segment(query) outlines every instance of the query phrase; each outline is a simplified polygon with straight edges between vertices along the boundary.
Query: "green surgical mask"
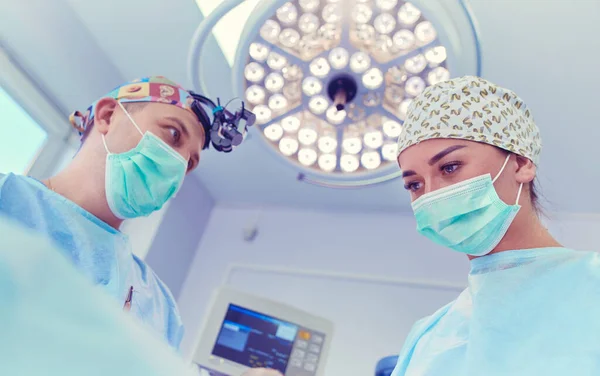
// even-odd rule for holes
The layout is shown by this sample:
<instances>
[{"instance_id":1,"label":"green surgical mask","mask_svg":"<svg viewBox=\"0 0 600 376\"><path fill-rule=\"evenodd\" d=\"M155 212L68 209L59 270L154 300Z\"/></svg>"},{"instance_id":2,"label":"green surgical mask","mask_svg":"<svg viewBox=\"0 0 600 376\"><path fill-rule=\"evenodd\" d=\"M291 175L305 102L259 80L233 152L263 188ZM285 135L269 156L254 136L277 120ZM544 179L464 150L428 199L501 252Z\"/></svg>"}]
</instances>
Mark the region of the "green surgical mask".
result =
<instances>
[{"instance_id":1,"label":"green surgical mask","mask_svg":"<svg viewBox=\"0 0 600 376\"><path fill-rule=\"evenodd\" d=\"M519 188L515 205L508 205L499 198L493 184L503 171L510 157L508 155L500 171L494 179L488 174L477 177L425 194L413 202L412 206L417 224L417 230L423 235L436 243L462 253L474 256L481 256L489 253L495 248L504 236L520 208L518 204L523 185L522 183Z\"/></svg>"},{"instance_id":2,"label":"green surgical mask","mask_svg":"<svg viewBox=\"0 0 600 376\"><path fill-rule=\"evenodd\" d=\"M187 167L187 162L180 154L155 135L150 132L143 133L119 101L118 103L142 137L137 146L133 149L124 153L114 154L109 151L103 134L103 140L107 153L105 186L108 205L115 216L121 219L127 219L150 215L154 211L160 210L165 203L177 193L183 183Z\"/></svg>"}]
</instances>

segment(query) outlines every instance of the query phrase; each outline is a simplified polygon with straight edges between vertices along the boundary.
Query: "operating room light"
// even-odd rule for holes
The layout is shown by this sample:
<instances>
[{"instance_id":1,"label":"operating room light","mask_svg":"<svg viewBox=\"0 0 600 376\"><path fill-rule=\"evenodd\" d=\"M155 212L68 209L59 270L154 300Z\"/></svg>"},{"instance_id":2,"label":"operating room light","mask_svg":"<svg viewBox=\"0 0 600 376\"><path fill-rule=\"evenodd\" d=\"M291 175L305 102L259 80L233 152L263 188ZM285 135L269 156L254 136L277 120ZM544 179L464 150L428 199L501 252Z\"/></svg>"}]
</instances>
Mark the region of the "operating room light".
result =
<instances>
[{"instance_id":1,"label":"operating room light","mask_svg":"<svg viewBox=\"0 0 600 376\"><path fill-rule=\"evenodd\" d=\"M309 105L308 105L310 110L315 114L321 114L325 112L328 106L328 101L324 96L320 95L319 96L315 96L310 99Z\"/></svg>"},{"instance_id":2,"label":"operating room light","mask_svg":"<svg viewBox=\"0 0 600 376\"><path fill-rule=\"evenodd\" d=\"M344 172L352 172L356 171L359 167L359 161L356 155L345 154L341 157L340 161L341 167Z\"/></svg>"},{"instance_id":3,"label":"operating room light","mask_svg":"<svg viewBox=\"0 0 600 376\"><path fill-rule=\"evenodd\" d=\"M288 116L282 120L282 126L283 130L289 133L296 133L300 127L301 123L299 118L295 116Z\"/></svg>"},{"instance_id":4,"label":"operating room light","mask_svg":"<svg viewBox=\"0 0 600 376\"><path fill-rule=\"evenodd\" d=\"M319 17L311 13L304 13L300 18L298 25L300 31L306 35L314 32L318 29L319 25Z\"/></svg>"},{"instance_id":5,"label":"operating room light","mask_svg":"<svg viewBox=\"0 0 600 376\"><path fill-rule=\"evenodd\" d=\"M412 99L406 99L402 101L399 106L399 116L403 121L408 111L408 108L412 102Z\"/></svg>"},{"instance_id":6,"label":"operating room light","mask_svg":"<svg viewBox=\"0 0 600 376\"><path fill-rule=\"evenodd\" d=\"M286 58L282 56L275 52L271 52L268 57L267 61L268 67L269 67L273 70L280 70L286 66L287 62Z\"/></svg>"},{"instance_id":7,"label":"operating room light","mask_svg":"<svg viewBox=\"0 0 600 376\"><path fill-rule=\"evenodd\" d=\"M316 130L309 128L303 128L299 130L298 135L299 141L304 145L311 145L315 143L318 137L318 134Z\"/></svg>"},{"instance_id":8,"label":"operating room light","mask_svg":"<svg viewBox=\"0 0 600 376\"><path fill-rule=\"evenodd\" d=\"M393 161L396 159L396 155L397 147L396 143L390 143L392 142L385 144L382 148L382 155L385 160L389 161Z\"/></svg>"},{"instance_id":9,"label":"operating room light","mask_svg":"<svg viewBox=\"0 0 600 376\"><path fill-rule=\"evenodd\" d=\"M375 151L370 151L362 154L361 158L361 162L364 167L369 170L372 170L378 168L381 163L381 157L379 153Z\"/></svg>"},{"instance_id":10,"label":"operating room light","mask_svg":"<svg viewBox=\"0 0 600 376\"><path fill-rule=\"evenodd\" d=\"M316 161L318 156L318 152L313 149L309 148L304 148L298 151L298 158L299 162L305 166L309 166L313 165Z\"/></svg>"},{"instance_id":11,"label":"operating room light","mask_svg":"<svg viewBox=\"0 0 600 376\"><path fill-rule=\"evenodd\" d=\"M336 156L333 154L321 154L318 159L318 165L322 170L326 172L330 172L334 170L336 168L337 160Z\"/></svg>"},{"instance_id":12,"label":"operating room light","mask_svg":"<svg viewBox=\"0 0 600 376\"><path fill-rule=\"evenodd\" d=\"M277 141L283 136L284 132L283 128L279 124L275 123L273 123L264 128L264 132L265 136L271 141Z\"/></svg>"},{"instance_id":13,"label":"operating room light","mask_svg":"<svg viewBox=\"0 0 600 376\"><path fill-rule=\"evenodd\" d=\"M310 72L315 76L321 78L325 77L330 71L330 67L328 62L325 58L319 57L321 58L314 59L310 64L309 69L310 67Z\"/></svg>"},{"instance_id":14,"label":"operating room light","mask_svg":"<svg viewBox=\"0 0 600 376\"><path fill-rule=\"evenodd\" d=\"M355 0L351 1L319 0L296 0L282 3L260 27L254 40L250 43L244 68L245 101L256 115L266 141L270 143L285 157L304 167L325 173L344 175L378 170L395 161L395 141L402 131L402 124L411 101L427 87L450 78L451 73L447 66L448 53L437 37L437 30L416 5L400 0Z\"/></svg>"},{"instance_id":15,"label":"operating room light","mask_svg":"<svg viewBox=\"0 0 600 376\"><path fill-rule=\"evenodd\" d=\"M297 140L293 138L289 137L285 137L280 140L279 144L279 148L282 154L286 156L290 156L294 154L298 150L299 144Z\"/></svg>"},{"instance_id":16,"label":"operating room light","mask_svg":"<svg viewBox=\"0 0 600 376\"><path fill-rule=\"evenodd\" d=\"M409 30L404 29L395 33L393 37L393 42L396 47L400 50L405 51L403 50L408 50L414 46L415 42L415 37L413 33Z\"/></svg>"},{"instance_id":17,"label":"operating room light","mask_svg":"<svg viewBox=\"0 0 600 376\"><path fill-rule=\"evenodd\" d=\"M458 74L473 74L472 64L463 70L461 64L477 54L468 41L464 44L461 40L476 32L468 28L470 17L465 9L460 22L455 17L460 14L458 0L427 0L427 7L422 7L426 0L405 1L401 0L257 0L257 4L248 17L248 22L237 46L233 82L234 90L256 116L256 127L275 152L304 170L345 180L387 174L395 164L396 140L403 130L402 125L412 101L429 86L445 81ZM444 11L452 8L454 13Z\"/></svg>"},{"instance_id":18,"label":"operating room light","mask_svg":"<svg viewBox=\"0 0 600 376\"><path fill-rule=\"evenodd\" d=\"M396 21L394 17L390 14L386 13L382 13L375 18L374 24L375 30L381 34L387 34L394 30L396 25Z\"/></svg>"},{"instance_id":19,"label":"operating room light","mask_svg":"<svg viewBox=\"0 0 600 376\"><path fill-rule=\"evenodd\" d=\"M267 90L274 93L278 92L283 88L284 84L284 80L281 74L275 72L271 72L265 79L265 86Z\"/></svg>"},{"instance_id":20,"label":"operating room light","mask_svg":"<svg viewBox=\"0 0 600 376\"><path fill-rule=\"evenodd\" d=\"M365 52L359 51L352 55L350 62L350 67L354 73L361 73L365 71L369 68L371 60L369 56Z\"/></svg>"},{"instance_id":21,"label":"operating room light","mask_svg":"<svg viewBox=\"0 0 600 376\"><path fill-rule=\"evenodd\" d=\"M264 62L268 56L269 52L269 51L268 47L261 43L252 43L250 47L249 53L251 57L255 60L259 62Z\"/></svg>"},{"instance_id":22,"label":"operating room light","mask_svg":"<svg viewBox=\"0 0 600 376\"><path fill-rule=\"evenodd\" d=\"M404 25L409 26L413 24L421 17L421 13L419 9L414 6L410 3L404 3L399 9L398 14L398 18L400 22Z\"/></svg>"},{"instance_id":23,"label":"operating room light","mask_svg":"<svg viewBox=\"0 0 600 376\"><path fill-rule=\"evenodd\" d=\"M393 120L388 120L383 123L383 130L387 137L392 138L392 139L397 137L401 135L402 130L402 126L397 122Z\"/></svg>"},{"instance_id":24,"label":"operating room light","mask_svg":"<svg viewBox=\"0 0 600 376\"><path fill-rule=\"evenodd\" d=\"M256 85L252 85L246 89L246 98L250 104L257 105L262 104L266 96L264 89L260 86Z\"/></svg>"},{"instance_id":25,"label":"operating room light","mask_svg":"<svg viewBox=\"0 0 600 376\"><path fill-rule=\"evenodd\" d=\"M362 143L360 138L356 137L350 137L343 140L343 144L342 144L344 152L348 153L349 154L358 154L360 151L362 147Z\"/></svg>"},{"instance_id":26,"label":"operating room light","mask_svg":"<svg viewBox=\"0 0 600 376\"><path fill-rule=\"evenodd\" d=\"M343 69L348 63L349 59L349 55L346 49L341 47L337 47L330 51L332 52L329 55L329 59L331 66L335 69Z\"/></svg>"},{"instance_id":27,"label":"operating room light","mask_svg":"<svg viewBox=\"0 0 600 376\"><path fill-rule=\"evenodd\" d=\"M321 152L326 153L330 153L334 151L337 147L337 141L334 137L330 136L324 136L319 139L318 143L318 147Z\"/></svg>"}]
</instances>

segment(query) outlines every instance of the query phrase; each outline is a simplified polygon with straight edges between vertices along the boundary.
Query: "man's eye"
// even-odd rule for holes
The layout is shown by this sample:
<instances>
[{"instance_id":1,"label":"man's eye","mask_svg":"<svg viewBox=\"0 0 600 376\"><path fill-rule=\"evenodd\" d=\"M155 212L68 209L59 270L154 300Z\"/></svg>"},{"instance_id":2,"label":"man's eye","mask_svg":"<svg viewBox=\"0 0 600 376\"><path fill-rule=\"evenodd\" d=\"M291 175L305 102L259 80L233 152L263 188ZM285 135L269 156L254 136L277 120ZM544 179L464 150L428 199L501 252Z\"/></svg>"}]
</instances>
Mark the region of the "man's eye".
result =
<instances>
[{"instance_id":1,"label":"man's eye","mask_svg":"<svg viewBox=\"0 0 600 376\"><path fill-rule=\"evenodd\" d=\"M181 137L181 133L178 129L171 127L170 126L169 130L171 134L173 140L176 144L180 141Z\"/></svg>"}]
</instances>

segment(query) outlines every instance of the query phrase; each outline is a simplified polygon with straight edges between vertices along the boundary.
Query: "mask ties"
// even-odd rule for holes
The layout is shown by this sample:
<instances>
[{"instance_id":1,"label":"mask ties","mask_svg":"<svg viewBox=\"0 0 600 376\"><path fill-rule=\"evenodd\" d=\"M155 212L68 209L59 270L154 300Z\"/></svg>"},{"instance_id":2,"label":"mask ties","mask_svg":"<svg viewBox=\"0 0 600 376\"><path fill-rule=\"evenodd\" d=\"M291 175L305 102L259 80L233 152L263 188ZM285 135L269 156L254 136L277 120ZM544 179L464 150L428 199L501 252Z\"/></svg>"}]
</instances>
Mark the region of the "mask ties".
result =
<instances>
[{"instance_id":1,"label":"mask ties","mask_svg":"<svg viewBox=\"0 0 600 376\"><path fill-rule=\"evenodd\" d=\"M504 163L499 172L496 176L492 181L492 184L494 184L499 177L500 177L508 162L510 158L511 154L508 154L504 162ZM523 185L523 183L521 183L519 187L515 205L518 205L522 191Z\"/></svg>"},{"instance_id":2,"label":"mask ties","mask_svg":"<svg viewBox=\"0 0 600 376\"><path fill-rule=\"evenodd\" d=\"M120 101L117 102L123 111L141 135L144 136L144 134L136 123L128 112Z\"/></svg>"},{"instance_id":3,"label":"mask ties","mask_svg":"<svg viewBox=\"0 0 600 376\"><path fill-rule=\"evenodd\" d=\"M144 134L136 123L128 112L120 101L117 101L120 107L126 115L137 130L142 136L143 138ZM109 151L105 138L105 136L106 135L102 134L102 140L106 151L108 155L112 154L114 154Z\"/></svg>"}]
</instances>

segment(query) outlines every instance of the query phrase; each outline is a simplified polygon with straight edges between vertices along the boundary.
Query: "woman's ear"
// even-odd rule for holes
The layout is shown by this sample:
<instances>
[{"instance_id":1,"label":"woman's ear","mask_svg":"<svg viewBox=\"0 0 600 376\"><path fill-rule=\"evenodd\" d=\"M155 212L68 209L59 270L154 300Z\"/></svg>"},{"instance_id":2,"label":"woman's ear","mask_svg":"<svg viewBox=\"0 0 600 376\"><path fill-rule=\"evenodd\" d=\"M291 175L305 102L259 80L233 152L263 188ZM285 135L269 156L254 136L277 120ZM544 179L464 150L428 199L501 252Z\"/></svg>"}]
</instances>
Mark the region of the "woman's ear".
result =
<instances>
[{"instance_id":1,"label":"woman's ear","mask_svg":"<svg viewBox=\"0 0 600 376\"><path fill-rule=\"evenodd\" d=\"M518 183L522 183L524 184L529 183L533 181L536 175L537 170L535 164L529 159L520 155L516 155L516 159L518 167L515 176Z\"/></svg>"},{"instance_id":2,"label":"woman's ear","mask_svg":"<svg viewBox=\"0 0 600 376\"><path fill-rule=\"evenodd\" d=\"M94 124L94 128L99 132L103 134L107 133L111 124L111 120L113 119L113 115L118 104L116 100L112 98L101 98L97 103L95 107Z\"/></svg>"}]
</instances>

